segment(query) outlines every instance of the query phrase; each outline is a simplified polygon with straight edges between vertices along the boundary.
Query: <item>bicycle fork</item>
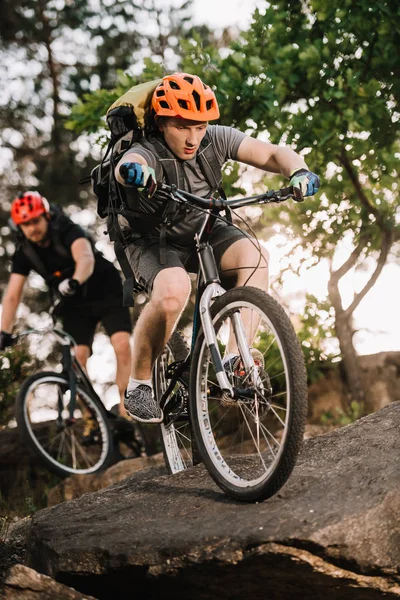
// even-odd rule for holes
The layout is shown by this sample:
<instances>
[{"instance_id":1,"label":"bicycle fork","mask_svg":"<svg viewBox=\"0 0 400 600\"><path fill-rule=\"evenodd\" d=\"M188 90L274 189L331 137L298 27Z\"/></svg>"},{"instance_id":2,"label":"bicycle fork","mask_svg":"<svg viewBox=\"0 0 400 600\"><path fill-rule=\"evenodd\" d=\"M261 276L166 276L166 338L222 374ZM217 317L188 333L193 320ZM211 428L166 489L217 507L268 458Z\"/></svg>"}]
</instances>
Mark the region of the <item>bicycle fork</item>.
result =
<instances>
[{"instance_id":1,"label":"bicycle fork","mask_svg":"<svg viewBox=\"0 0 400 600\"><path fill-rule=\"evenodd\" d=\"M210 309L213 300L217 297L225 293L225 289L218 283L210 283L204 290L199 303L199 311L206 343L209 349L219 385L223 391L228 393L232 398L235 397L235 392L229 380L226 372L223 366L220 352L211 316ZM233 313L231 319L232 326L234 331L239 352L245 368L247 372L254 370L254 361L251 355L244 327L239 310Z\"/></svg>"}]
</instances>

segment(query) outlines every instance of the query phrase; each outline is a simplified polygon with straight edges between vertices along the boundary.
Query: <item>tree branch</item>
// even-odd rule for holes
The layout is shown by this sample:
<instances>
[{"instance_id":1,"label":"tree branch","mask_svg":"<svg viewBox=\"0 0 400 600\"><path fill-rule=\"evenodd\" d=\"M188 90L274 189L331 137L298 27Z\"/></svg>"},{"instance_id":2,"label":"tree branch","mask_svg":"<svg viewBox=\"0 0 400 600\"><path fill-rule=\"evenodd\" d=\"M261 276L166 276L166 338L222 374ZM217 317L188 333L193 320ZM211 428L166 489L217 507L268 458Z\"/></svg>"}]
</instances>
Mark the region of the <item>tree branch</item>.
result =
<instances>
[{"instance_id":1,"label":"tree branch","mask_svg":"<svg viewBox=\"0 0 400 600\"><path fill-rule=\"evenodd\" d=\"M339 158L342 165L345 169L355 189L359 199L361 203L369 212L373 214L380 228L384 229L384 223L381 215L374 205L370 202L368 198L365 194L363 190L360 182L346 152L344 148L342 148Z\"/></svg>"},{"instance_id":2,"label":"tree branch","mask_svg":"<svg viewBox=\"0 0 400 600\"><path fill-rule=\"evenodd\" d=\"M331 272L331 279L336 282L340 280L350 269L354 267L360 255L367 245L369 240L368 236L365 234L360 237L359 243L353 251L347 260L336 270Z\"/></svg>"},{"instance_id":3,"label":"tree branch","mask_svg":"<svg viewBox=\"0 0 400 600\"><path fill-rule=\"evenodd\" d=\"M362 290L357 294L355 296L352 302L345 312L349 317L359 305L362 300L374 285L382 271L382 270L386 263L387 258L390 248L392 244L392 233L389 231L384 231L382 241L380 254L378 260L377 265L374 272L369 280Z\"/></svg>"}]
</instances>

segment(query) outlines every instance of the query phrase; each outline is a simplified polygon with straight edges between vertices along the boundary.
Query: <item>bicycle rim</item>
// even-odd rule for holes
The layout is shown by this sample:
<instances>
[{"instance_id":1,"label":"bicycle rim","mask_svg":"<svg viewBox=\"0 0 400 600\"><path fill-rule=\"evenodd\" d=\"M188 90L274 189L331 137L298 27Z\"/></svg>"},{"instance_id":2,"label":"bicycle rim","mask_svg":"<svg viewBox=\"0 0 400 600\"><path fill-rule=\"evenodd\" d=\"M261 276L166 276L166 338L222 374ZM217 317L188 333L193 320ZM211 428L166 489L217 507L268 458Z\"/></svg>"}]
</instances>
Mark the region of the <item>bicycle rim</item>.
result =
<instances>
[{"instance_id":1,"label":"bicycle rim","mask_svg":"<svg viewBox=\"0 0 400 600\"><path fill-rule=\"evenodd\" d=\"M70 409L70 392L68 382L63 376L49 373L31 377L21 389L22 396L19 403L22 404L23 430L31 448L45 461L48 467L61 475L93 473L104 467L110 458L112 450L110 430L101 408L83 389L77 387L74 412L71 420Z\"/></svg>"},{"instance_id":2,"label":"bicycle rim","mask_svg":"<svg viewBox=\"0 0 400 600\"><path fill-rule=\"evenodd\" d=\"M160 426L161 441L166 465L171 474L179 472L192 466L192 452L191 429L188 416L187 397L187 390L183 384L178 382L170 396L171 401L166 404L164 411L164 421ZM185 343L179 334L175 334L157 360L154 372L154 384L155 396L159 400L169 385L168 367L176 361L184 360L189 352Z\"/></svg>"},{"instance_id":3,"label":"bicycle rim","mask_svg":"<svg viewBox=\"0 0 400 600\"><path fill-rule=\"evenodd\" d=\"M228 338L232 344L234 315L245 315L250 331L252 354L257 357L250 369L245 370L244 361L238 352L226 370L231 383L240 396L234 400L221 390L217 380L209 351L202 335L196 345L193 362L198 367L191 380L191 407L195 438L209 472L224 491L233 497L247 501L261 500L273 495L285 482L291 473L302 439L306 414L307 393L305 369L301 350L290 322L283 310L273 299L259 289L247 287L231 290L218 299L212 307L213 321L222 357L228 350Z\"/></svg>"}]
</instances>

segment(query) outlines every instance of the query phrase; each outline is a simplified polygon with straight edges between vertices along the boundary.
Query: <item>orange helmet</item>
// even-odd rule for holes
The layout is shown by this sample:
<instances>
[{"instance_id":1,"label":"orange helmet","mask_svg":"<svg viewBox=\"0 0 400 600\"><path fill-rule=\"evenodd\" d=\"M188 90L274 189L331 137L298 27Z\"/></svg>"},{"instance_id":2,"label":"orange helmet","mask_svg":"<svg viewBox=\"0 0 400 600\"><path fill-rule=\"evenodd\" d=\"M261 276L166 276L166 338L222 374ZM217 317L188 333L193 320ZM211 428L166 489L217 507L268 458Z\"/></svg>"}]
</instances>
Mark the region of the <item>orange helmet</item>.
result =
<instances>
[{"instance_id":1,"label":"orange helmet","mask_svg":"<svg viewBox=\"0 0 400 600\"><path fill-rule=\"evenodd\" d=\"M50 208L47 200L37 192L33 191L29 191L20 194L14 200L11 207L11 217L15 224L19 225L39 216L40 215L49 213Z\"/></svg>"},{"instance_id":2,"label":"orange helmet","mask_svg":"<svg viewBox=\"0 0 400 600\"><path fill-rule=\"evenodd\" d=\"M203 83L199 77L185 73L175 73L171 75L163 77L162 81L156 88L153 94L152 101L152 106L157 116L178 117L196 121L206 121L218 119L220 113L215 95L211 88Z\"/></svg>"}]
</instances>

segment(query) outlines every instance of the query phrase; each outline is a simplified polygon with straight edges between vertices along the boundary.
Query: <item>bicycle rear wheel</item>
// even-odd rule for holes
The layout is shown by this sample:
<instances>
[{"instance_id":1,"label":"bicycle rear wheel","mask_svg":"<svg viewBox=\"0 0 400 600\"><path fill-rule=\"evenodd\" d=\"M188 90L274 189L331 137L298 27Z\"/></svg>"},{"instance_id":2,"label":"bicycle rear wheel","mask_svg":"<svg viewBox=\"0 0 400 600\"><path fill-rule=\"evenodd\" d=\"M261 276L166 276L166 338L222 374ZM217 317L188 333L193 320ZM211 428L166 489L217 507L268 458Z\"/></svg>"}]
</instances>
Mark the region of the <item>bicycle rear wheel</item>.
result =
<instances>
[{"instance_id":1,"label":"bicycle rear wheel","mask_svg":"<svg viewBox=\"0 0 400 600\"><path fill-rule=\"evenodd\" d=\"M170 395L169 401L164 410L164 421L160 426L160 435L162 448L167 468L171 475L192 466L192 442L191 430L188 413L187 399L188 393L187 387L182 382L178 382ZM189 352L188 348L183 338L178 332L174 332L164 351L158 358L154 367L153 376L155 398L159 401L169 385L175 363L185 360Z\"/></svg>"},{"instance_id":2,"label":"bicycle rear wheel","mask_svg":"<svg viewBox=\"0 0 400 600\"><path fill-rule=\"evenodd\" d=\"M294 466L302 441L307 410L307 391L306 374L302 352L291 323L281 306L263 291L252 287L234 288L216 299L211 309L212 316L221 355L226 353L229 337L232 348L232 336L237 337L234 322L238 315L245 316L251 336L251 345L258 357L251 369L246 370L240 356L230 362L228 377L237 394L237 398L232 398L222 391L218 383L210 353L202 333L198 337L193 354L190 386L189 403L195 442L209 472L219 486L231 497L245 501L259 501L274 495L287 480Z\"/></svg>"},{"instance_id":3,"label":"bicycle rear wheel","mask_svg":"<svg viewBox=\"0 0 400 600\"><path fill-rule=\"evenodd\" d=\"M16 398L16 419L23 439L32 452L52 471L61 476L68 476L74 474L92 474L111 464L113 457L113 449L112 434L104 406L78 385L76 392L75 406L72 419L69 410L71 396L68 380L64 375L53 372L40 372L25 380Z\"/></svg>"}]
</instances>

